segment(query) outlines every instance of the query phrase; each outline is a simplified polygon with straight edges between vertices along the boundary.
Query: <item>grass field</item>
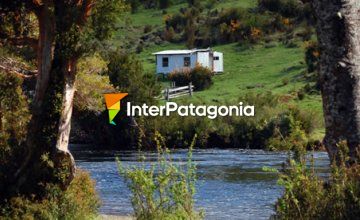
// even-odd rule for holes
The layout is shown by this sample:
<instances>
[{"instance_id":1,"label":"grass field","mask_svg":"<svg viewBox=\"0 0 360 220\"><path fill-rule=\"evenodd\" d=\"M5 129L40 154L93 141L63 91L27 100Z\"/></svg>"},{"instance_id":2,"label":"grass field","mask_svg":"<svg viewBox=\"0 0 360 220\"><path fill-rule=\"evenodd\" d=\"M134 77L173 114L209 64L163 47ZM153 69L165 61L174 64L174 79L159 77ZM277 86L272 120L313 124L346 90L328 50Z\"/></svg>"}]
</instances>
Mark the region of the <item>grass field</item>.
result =
<instances>
[{"instance_id":1,"label":"grass field","mask_svg":"<svg viewBox=\"0 0 360 220\"><path fill-rule=\"evenodd\" d=\"M236 43L212 47L213 49L224 53L224 74L214 75L214 85L209 89L204 91L196 92L192 99L207 103L212 102L217 102L221 103L234 100L243 95L250 92L258 93L270 91L276 94L281 94L288 95L298 90L304 86L306 82L301 77L302 72L305 71L305 65L303 64L304 54L303 50L301 46L294 48L287 48L280 43L272 48L265 48L262 44L257 45L252 48L243 48ZM168 49L184 49L184 45L166 43L162 45L148 48L142 52L139 56L143 63L145 71L150 72L155 72L155 58L151 53ZM296 103L305 107L316 111L321 110L321 100L319 95L311 95L300 101L296 101ZM283 81L290 81L285 86Z\"/></svg>"},{"instance_id":2,"label":"grass field","mask_svg":"<svg viewBox=\"0 0 360 220\"><path fill-rule=\"evenodd\" d=\"M274 41L271 47L265 47L263 43L258 44L252 47L246 47L237 43L213 46L213 49L224 53L224 73L213 77L214 84L210 89L203 91L194 93L193 97L184 97L179 99L184 102L215 104L234 103L241 97L248 93L265 93L269 91L276 94L286 97L286 103L284 103L284 108L288 105L298 105L300 108L315 112L322 118L322 105L320 95L307 95L300 101L295 93L307 83L302 76L305 70L304 57L304 49L301 41L297 42L298 47L288 48L282 44ZM133 37L137 34L141 34L144 26L148 24L159 26L163 26L163 15L161 10L142 10L137 13L129 15L135 27ZM186 49L184 44L163 43L160 45L153 44L145 49L138 55L143 63L146 72L155 72L155 58L151 53L169 49ZM252 7L256 5L256 0L245 0L241 1L231 0L226 0L216 5L217 8L242 7ZM169 13L176 12L182 7L186 7L186 4L179 4L165 10ZM320 138L323 134L322 121L320 127L313 136ZM164 82L164 86L168 85Z\"/></svg>"}]
</instances>

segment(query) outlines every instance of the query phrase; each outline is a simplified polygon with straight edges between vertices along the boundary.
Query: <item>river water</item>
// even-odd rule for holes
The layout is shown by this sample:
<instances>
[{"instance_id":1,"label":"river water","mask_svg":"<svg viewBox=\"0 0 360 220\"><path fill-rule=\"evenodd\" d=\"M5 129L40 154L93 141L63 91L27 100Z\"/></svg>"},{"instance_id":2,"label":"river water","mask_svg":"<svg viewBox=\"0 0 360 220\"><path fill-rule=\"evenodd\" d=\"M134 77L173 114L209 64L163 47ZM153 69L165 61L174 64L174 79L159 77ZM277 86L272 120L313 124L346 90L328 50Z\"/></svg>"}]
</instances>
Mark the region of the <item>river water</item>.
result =
<instances>
[{"instance_id":1,"label":"river water","mask_svg":"<svg viewBox=\"0 0 360 220\"><path fill-rule=\"evenodd\" d=\"M195 150L193 154L193 158L197 165L198 179L196 199L196 206L201 208L205 211L206 219L268 219L274 213L273 208L275 202L282 193L282 188L277 185L277 178L276 174L263 171L262 167L280 168L288 157L287 153L279 152L270 152L259 150L239 150L207 149L205 150ZM130 199L130 193L125 184L123 178L118 175L115 159L116 155L125 165L133 165L137 163L137 153L130 151L120 152L112 151L100 152L93 151L79 150L74 152L78 167L88 171L96 182L96 187L100 195L102 202L100 212L104 214L125 215L131 215L132 211ZM326 152L316 152L314 155L316 168L320 175L328 173L329 163ZM174 160L178 163L185 163L187 155L187 150L177 150L172 153ZM148 163L152 163L156 159L156 154L148 153L147 156Z\"/></svg>"}]
</instances>

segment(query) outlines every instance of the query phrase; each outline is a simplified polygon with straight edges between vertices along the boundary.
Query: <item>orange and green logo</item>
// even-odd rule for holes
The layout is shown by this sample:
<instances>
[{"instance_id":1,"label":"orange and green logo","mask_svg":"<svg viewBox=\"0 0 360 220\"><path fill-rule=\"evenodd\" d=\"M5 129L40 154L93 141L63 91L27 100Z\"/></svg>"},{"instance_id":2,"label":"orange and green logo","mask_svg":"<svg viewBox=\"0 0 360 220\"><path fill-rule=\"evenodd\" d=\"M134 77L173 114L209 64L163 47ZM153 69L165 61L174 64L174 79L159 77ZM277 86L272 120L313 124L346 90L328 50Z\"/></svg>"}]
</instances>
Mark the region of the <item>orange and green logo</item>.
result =
<instances>
[{"instance_id":1,"label":"orange and green logo","mask_svg":"<svg viewBox=\"0 0 360 220\"><path fill-rule=\"evenodd\" d=\"M109 119L109 123L113 125L116 125L114 121L113 121L117 114L119 113L120 109L120 100L127 96L129 94L127 93L119 93L117 94L104 94L105 102L106 102L106 106L108 110Z\"/></svg>"}]
</instances>

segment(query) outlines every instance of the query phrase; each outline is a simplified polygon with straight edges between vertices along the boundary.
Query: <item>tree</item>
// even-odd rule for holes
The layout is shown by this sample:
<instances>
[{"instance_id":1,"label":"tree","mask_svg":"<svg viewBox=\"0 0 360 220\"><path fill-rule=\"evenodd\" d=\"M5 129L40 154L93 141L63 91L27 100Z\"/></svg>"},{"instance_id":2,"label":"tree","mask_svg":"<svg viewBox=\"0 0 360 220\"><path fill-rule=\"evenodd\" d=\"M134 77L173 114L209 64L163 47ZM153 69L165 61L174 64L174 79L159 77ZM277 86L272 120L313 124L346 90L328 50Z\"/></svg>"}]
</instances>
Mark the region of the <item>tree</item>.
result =
<instances>
[{"instance_id":1,"label":"tree","mask_svg":"<svg viewBox=\"0 0 360 220\"><path fill-rule=\"evenodd\" d=\"M141 4L142 3L138 0L128 0L128 2L131 8L131 12L134 13L138 11L139 7Z\"/></svg>"},{"instance_id":2,"label":"tree","mask_svg":"<svg viewBox=\"0 0 360 220\"><path fill-rule=\"evenodd\" d=\"M360 51L360 5L358 0L319 0L315 1L311 1L317 21L316 26L320 50L319 70L324 112L326 131L324 142L331 160L336 160L336 156L338 152L337 144L343 140L347 141L349 148L349 155L353 161L358 161L360 150Z\"/></svg>"},{"instance_id":3,"label":"tree","mask_svg":"<svg viewBox=\"0 0 360 220\"><path fill-rule=\"evenodd\" d=\"M26 141L24 145L23 159L18 165L16 171L5 180L9 183L4 185L10 187L6 191L10 194L24 193L29 194L40 194L43 188L40 183L54 182L66 188L74 176L75 166L73 158L68 148L71 122L73 100L75 89L76 67L78 59L89 52L102 41L110 37L118 17L119 12L125 8L123 1L113 0L80 0L48 1L32 0L22 1L18 0L8 1L0 1L0 11L6 14L19 12L34 13L38 21L38 32L37 61L38 73L35 92L31 107L31 119L28 126ZM48 158L50 163L44 164L44 158Z\"/></svg>"},{"instance_id":4,"label":"tree","mask_svg":"<svg viewBox=\"0 0 360 220\"><path fill-rule=\"evenodd\" d=\"M143 103L152 104L156 104L156 99L154 98L160 94L160 86L156 79L156 75L149 73L144 73L142 64L136 57L135 55L129 55L124 53L118 52L114 52L114 54L110 57L110 61L107 67L105 74L109 76L110 83L119 91L129 93L129 94L125 99L129 100L134 104L142 105Z\"/></svg>"},{"instance_id":5,"label":"tree","mask_svg":"<svg viewBox=\"0 0 360 220\"><path fill-rule=\"evenodd\" d=\"M194 8L191 8L186 10L185 15L186 21L186 25L184 29L184 33L186 41L186 46L191 49L192 48L195 46L196 36L196 30L197 28L195 22L200 13L198 9Z\"/></svg>"},{"instance_id":6,"label":"tree","mask_svg":"<svg viewBox=\"0 0 360 220\"><path fill-rule=\"evenodd\" d=\"M189 6L192 6L199 7L201 3L200 0L187 0Z\"/></svg>"},{"instance_id":7,"label":"tree","mask_svg":"<svg viewBox=\"0 0 360 220\"><path fill-rule=\"evenodd\" d=\"M171 4L171 0L159 0L159 7L160 9L164 9L168 8Z\"/></svg>"}]
</instances>

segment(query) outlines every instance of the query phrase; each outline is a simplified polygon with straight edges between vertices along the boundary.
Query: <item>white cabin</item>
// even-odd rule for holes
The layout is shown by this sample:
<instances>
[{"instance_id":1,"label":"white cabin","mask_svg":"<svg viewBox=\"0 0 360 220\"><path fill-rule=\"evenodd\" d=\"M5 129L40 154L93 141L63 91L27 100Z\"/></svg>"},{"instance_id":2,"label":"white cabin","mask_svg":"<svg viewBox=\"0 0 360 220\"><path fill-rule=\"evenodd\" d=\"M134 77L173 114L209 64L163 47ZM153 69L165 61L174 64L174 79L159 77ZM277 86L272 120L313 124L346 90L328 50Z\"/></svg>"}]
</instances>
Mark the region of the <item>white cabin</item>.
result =
<instances>
[{"instance_id":1,"label":"white cabin","mask_svg":"<svg viewBox=\"0 0 360 220\"><path fill-rule=\"evenodd\" d=\"M190 69L194 68L197 64L210 69L215 73L223 73L223 53L213 51L209 48L207 49L203 49L181 50L168 50L162 51L152 54L156 56L156 74L168 74L172 72L188 68Z\"/></svg>"}]
</instances>

